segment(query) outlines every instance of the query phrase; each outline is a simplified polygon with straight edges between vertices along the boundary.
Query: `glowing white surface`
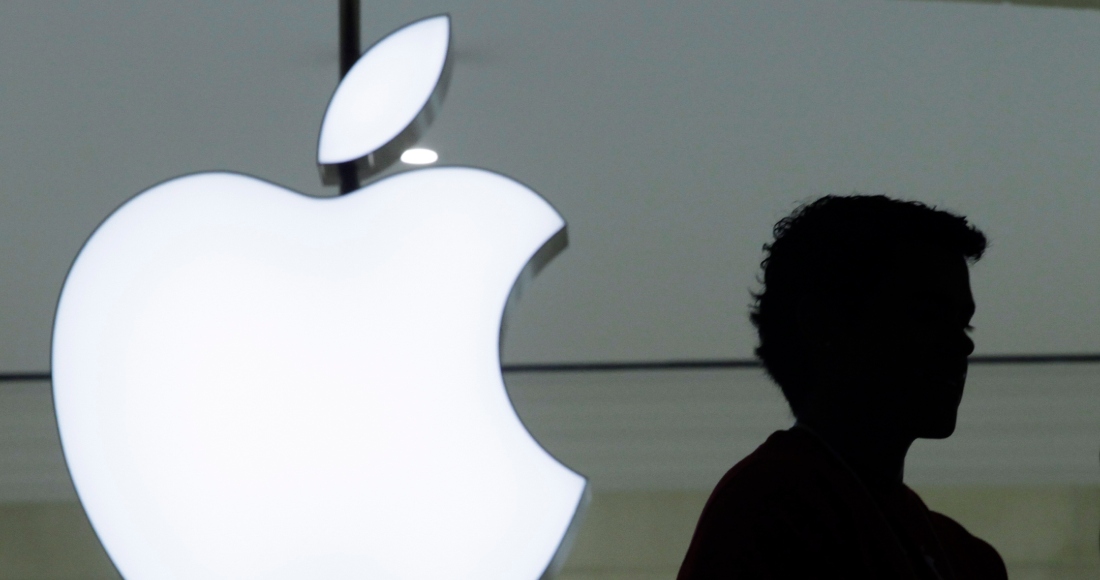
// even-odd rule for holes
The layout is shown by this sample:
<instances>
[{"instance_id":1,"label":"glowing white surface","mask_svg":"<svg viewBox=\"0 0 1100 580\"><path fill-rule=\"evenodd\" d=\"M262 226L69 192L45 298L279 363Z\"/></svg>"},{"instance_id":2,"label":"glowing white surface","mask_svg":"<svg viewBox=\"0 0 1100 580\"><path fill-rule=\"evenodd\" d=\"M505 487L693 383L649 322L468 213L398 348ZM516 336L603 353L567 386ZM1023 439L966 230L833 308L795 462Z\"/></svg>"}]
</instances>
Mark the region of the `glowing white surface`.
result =
<instances>
[{"instance_id":1,"label":"glowing white surface","mask_svg":"<svg viewBox=\"0 0 1100 580\"><path fill-rule=\"evenodd\" d=\"M406 164L421 165L430 164L438 161L438 154L434 151L430 149L420 148L415 148L404 151L399 159Z\"/></svg>"},{"instance_id":2,"label":"glowing white surface","mask_svg":"<svg viewBox=\"0 0 1100 580\"><path fill-rule=\"evenodd\" d=\"M322 164L340 163L360 158L382 147L409 125L427 102L440 78L446 58L450 33L449 17L443 15L422 20L401 29L380 41L359 59L341 81L331 100L322 123L318 148L318 161Z\"/></svg>"},{"instance_id":3,"label":"glowing white surface","mask_svg":"<svg viewBox=\"0 0 1100 580\"><path fill-rule=\"evenodd\" d=\"M310 198L241 174L209 173L177 178L144 192L117 210L86 243L65 283L56 318L53 351L55 401L65 456L82 502L107 551L127 580L162 579L537 579L554 553L581 498L586 480L555 461L534 441L514 413L500 377L498 339L503 306L515 278L538 248L565 225L559 215L537 194L505 177L472 168L441 167L402 173L338 199Z\"/></svg>"}]
</instances>

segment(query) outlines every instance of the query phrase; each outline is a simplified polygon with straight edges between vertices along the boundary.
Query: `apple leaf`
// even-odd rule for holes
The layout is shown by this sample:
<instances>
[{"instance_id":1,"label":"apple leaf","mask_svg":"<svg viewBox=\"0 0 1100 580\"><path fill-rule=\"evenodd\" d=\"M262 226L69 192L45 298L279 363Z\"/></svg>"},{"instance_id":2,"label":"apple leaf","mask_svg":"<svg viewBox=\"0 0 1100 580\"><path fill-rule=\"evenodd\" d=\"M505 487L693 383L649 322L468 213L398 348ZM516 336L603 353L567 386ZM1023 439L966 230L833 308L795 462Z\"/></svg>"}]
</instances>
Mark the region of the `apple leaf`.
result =
<instances>
[{"instance_id":1,"label":"apple leaf","mask_svg":"<svg viewBox=\"0 0 1100 580\"><path fill-rule=\"evenodd\" d=\"M440 15L423 19L403 27L383 38L363 54L340 82L329 103L321 128L318 147L318 161L324 183L338 183L336 165L356 161L361 176L376 173L398 159L402 151L414 144L432 120L448 84L450 69L450 16Z\"/></svg>"}]
</instances>

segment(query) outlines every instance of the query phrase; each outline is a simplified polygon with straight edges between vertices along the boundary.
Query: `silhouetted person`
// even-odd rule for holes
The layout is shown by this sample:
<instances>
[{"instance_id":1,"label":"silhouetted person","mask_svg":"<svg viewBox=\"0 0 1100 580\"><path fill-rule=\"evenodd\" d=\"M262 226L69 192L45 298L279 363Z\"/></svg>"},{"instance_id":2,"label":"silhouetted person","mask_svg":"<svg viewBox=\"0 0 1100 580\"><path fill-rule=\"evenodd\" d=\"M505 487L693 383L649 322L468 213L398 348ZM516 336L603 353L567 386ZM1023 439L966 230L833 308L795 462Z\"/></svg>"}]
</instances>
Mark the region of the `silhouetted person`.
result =
<instances>
[{"instance_id":1,"label":"silhouetted person","mask_svg":"<svg viewBox=\"0 0 1100 580\"><path fill-rule=\"evenodd\" d=\"M775 241L764 246L763 287L750 314L760 339L756 353L785 396L797 421L792 429L776 432L724 476L706 503L678 580L729 579L1006 579L1004 564L996 550L948 517L929 510L903 480L904 458L915 438L943 439L953 434L967 370L967 358L975 346L967 334L974 307L967 266L981 258L987 238L964 218L914 202L904 202L881 196L827 196L803 206L774 226Z\"/></svg>"}]
</instances>

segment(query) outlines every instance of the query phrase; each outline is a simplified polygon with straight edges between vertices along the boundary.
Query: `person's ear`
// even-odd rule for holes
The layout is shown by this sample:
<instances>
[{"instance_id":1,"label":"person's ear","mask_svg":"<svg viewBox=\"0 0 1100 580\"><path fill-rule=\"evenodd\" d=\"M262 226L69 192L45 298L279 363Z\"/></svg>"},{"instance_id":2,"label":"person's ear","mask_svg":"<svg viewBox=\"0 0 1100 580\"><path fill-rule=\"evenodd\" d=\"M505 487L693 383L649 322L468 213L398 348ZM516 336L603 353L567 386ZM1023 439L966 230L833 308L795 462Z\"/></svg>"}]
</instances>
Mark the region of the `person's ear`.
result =
<instances>
[{"instance_id":1,"label":"person's ear","mask_svg":"<svg viewBox=\"0 0 1100 580\"><path fill-rule=\"evenodd\" d=\"M819 298L803 297L797 304L795 314L802 343L807 350L808 358L814 372L822 382L848 383L858 373L862 363L863 348L858 329L851 321L846 319L840 306L835 304L824 304Z\"/></svg>"},{"instance_id":2,"label":"person's ear","mask_svg":"<svg viewBox=\"0 0 1100 580\"><path fill-rule=\"evenodd\" d=\"M797 302L795 315L800 339L812 350L818 352L830 352L842 347L845 341L845 334L843 324L831 309L825 307L817 297L804 296Z\"/></svg>"}]
</instances>

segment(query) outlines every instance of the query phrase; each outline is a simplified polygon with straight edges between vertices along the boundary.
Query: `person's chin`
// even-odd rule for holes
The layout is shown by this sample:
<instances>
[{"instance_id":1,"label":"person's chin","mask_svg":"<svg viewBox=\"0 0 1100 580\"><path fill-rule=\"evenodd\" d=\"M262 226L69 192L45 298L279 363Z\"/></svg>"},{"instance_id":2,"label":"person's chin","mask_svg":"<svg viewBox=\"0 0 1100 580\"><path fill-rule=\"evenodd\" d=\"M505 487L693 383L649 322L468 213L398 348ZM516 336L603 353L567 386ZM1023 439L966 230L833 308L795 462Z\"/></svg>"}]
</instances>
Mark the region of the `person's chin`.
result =
<instances>
[{"instance_id":1,"label":"person's chin","mask_svg":"<svg viewBox=\"0 0 1100 580\"><path fill-rule=\"evenodd\" d=\"M919 437L929 439L944 439L950 437L954 432L956 428L957 418L957 413L953 412L938 417L933 420L925 422L919 432Z\"/></svg>"},{"instance_id":2,"label":"person's chin","mask_svg":"<svg viewBox=\"0 0 1100 580\"><path fill-rule=\"evenodd\" d=\"M922 418L919 438L944 439L952 435L956 428L958 410L962 399L965 376L944 380L935 385L939 390L938 395L928 400L922 401L919 405L925 409Z\"/></svg>"}]
</instances>

